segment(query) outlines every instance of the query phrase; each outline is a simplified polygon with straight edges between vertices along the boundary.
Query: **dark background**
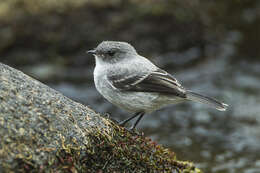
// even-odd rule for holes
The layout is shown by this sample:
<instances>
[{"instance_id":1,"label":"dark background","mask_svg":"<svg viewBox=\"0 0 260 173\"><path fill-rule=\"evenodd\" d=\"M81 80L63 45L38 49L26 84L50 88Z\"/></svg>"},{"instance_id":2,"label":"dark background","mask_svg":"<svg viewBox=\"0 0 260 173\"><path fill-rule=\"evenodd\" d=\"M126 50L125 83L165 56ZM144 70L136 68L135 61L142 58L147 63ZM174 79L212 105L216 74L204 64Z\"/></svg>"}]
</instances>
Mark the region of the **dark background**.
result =
<instances>
[{"instance_id":1,"label":"dark background","mask_svg":"<svg viewBox=\"0 0 260 173\"><path fill-rule=\"evenodd\" d=\"M141 55L148 57L159 66L174 75L185 87L216 98L225 102L230 105L227 112L219 112L204 105L193 103L185 103L168 107L146 116L139 125L139 131L144 131L145 135L150 137L176 152L179 159L192 161L205 172L233 173L238 172L255 173L260 172L260 91L260 0L220 0L216 1L208 0L146 0L142 1L132 0L58 0L0 0L0 62L4 63L21 70L75 100L89 106L102 114L108 113L115 119L124 119L130 115L108 103L95 89L93 81L94 58L84 52L93 48L103 40L115 40L126 41L132 44Z\"/></svg>"}]
</instances>

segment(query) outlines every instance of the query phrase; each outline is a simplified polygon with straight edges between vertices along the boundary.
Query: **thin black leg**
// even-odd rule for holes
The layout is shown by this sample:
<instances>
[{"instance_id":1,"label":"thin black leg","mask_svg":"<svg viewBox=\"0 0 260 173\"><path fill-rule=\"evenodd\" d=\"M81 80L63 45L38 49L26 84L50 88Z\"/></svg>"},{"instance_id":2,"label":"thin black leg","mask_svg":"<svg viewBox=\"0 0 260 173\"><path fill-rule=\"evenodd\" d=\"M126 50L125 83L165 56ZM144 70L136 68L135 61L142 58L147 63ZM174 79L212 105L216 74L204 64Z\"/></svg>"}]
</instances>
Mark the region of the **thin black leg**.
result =
<instances>
[{"instance_id":1,"label":"thin black leg","mask_svg":"<svg viewBox=\"0 0 260 173\"><path fill-rule=\"evenodd\" d=\"M138 119L135 121L134 125L130 128L131 130L136 128L137 125L143 117L145 113L141 112L139 115Z\"/></svg>"},{"instance_id":2,"label":"thin black leg","mask_svg":"<svg viewBox=\"0 0 260 173\"><path fill-rule=\"evenodd\" d=\"M119 125L123 126L129 121L133 119L142 113L140 112L135 113L134 115L127 119L120 122L119 121Z\"/></svg>"}]
</instances>

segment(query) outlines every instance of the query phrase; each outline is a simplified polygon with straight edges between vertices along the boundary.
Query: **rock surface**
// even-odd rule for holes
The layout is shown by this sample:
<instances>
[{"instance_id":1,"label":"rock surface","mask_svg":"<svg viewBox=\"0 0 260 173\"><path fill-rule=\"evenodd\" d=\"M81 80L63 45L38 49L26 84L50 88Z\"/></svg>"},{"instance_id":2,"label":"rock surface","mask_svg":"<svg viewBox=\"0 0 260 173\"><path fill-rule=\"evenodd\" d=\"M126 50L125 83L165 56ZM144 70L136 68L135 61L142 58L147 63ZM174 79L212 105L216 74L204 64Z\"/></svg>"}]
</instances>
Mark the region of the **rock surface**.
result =
<instances>
[{"instance_id":1,"label":"rock surface","mask_svg":"<svg viewBox=\"0 0 260 173\"><path fill-rule=\"evenodd\" d=\"M99 115L89 108L79 103L73 101L47 86L15 69L0 63L0 168L0 172L57 172L120 172L123 170L126 172L157 172L161 171L174 172L201 172L192 163L187 162L177 161L174 153L162 147L144 136L129 132L112 121Z\"/></svg>"}]
</instances>

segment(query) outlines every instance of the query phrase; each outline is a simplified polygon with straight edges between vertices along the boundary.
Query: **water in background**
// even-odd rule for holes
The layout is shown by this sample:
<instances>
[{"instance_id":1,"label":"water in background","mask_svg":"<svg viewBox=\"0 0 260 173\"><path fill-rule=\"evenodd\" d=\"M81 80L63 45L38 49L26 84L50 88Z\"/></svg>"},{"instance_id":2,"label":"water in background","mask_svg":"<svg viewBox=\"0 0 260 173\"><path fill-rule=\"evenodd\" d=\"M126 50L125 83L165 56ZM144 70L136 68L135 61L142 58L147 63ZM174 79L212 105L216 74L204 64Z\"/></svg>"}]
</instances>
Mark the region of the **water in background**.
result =
<instances>
[{"instance_id":1,"label":"water in background","mask_svg":"<svg viewBox=\"0 0 260 173\"><path fill-rule=\"evenodd\" d=\"M148 0L144 1L128 0L106 1L89 0L71 1L66 0L54 1L16 0L0 1L0 61L21 70L37 79L61 92L65 95L92 108L102 114L109 113L114 119L123 120L131 115L114 106L104 99L95 89L93 80L94 58L85 54L86 50L94 47L102 40L124 40L133 44L142 55L150 57L160 67L172 74L187 88L203 94L211 96L230 105L226 112L220 112L198 103L185 103L173 105L145 116L137 128L161 144L172 149L180 160L191 160L206 173L260 173L260 68L259 34L260 28L260 1L255 0L247 1L215 1L201 0L197 1L183 0L160 1Z\"/></svg>"},{"instance_id":2,"label":"water in background","mask_svg":"<svg viewBox=\"0 0 260 173\"><path fill-rule=\"evenodd\" d=\"M259 105L260 101L260 69L260 63L253 63L243 60L234 63L229 57L232 53L228 53L231 49L216 58L208 59L197 64L181 70L176 71L170 67L165 70L174 75L185 87L206 95L210 95L230 105L226 112L222 112L212 109L208 106L196 103L184 103L167 107L145 116L138 127L139 131L143 131L145 135L150 137L159 143L174 150L181 160L189 160L193 161L206 172L228 172L226 173L238 172L255 173L260 171L260 109ZM51 86L65 95L90 107L102 114L109 113L115 119L122 120L130 116L130 114L121 110L104 99L95 89L92 77L94 66L94 61L92 66L84 70L86 75L89 80L83 83L70 83L64 82L56 84L52 84ZM152 60L163 68L165 64L161 62L165 57L162 56ZM174 57L170 60L174 61Z\"/></svg>"}]
</instances>

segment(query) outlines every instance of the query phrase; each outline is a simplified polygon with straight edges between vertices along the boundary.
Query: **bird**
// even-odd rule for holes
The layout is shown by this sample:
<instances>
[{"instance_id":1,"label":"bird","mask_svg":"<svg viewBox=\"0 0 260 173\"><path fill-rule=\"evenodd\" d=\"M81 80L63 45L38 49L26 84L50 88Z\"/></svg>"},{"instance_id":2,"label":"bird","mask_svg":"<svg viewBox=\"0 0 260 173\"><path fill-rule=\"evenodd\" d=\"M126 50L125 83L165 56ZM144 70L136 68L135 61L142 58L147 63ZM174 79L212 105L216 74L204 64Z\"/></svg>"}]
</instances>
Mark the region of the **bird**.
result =
<instances>
[{"instance_id":1,"label":"bird","mask_svg":"<svg viewBox=\"0 0 260 173\"><path fill-rule=\"evenodd\" d=\"M111 103L129 112L134 113L132 116L120 122L119 125L123 126L134 118L138 117L130 129L130 130L134 130L145 114L152 112L168 105L175 104L187 101L194 101L206 104L220 111L224 111L227 109L228 105L210 97L199 94L183 87L179 81L175 77L164 70L158 67L145 57L138 54L135 48L130 43L119 41L102 41L97 47L91 50L87 51L87 53L94 55L95 59L94 78L95 87L100 94Z\"/></svg>"}]
</instances>

